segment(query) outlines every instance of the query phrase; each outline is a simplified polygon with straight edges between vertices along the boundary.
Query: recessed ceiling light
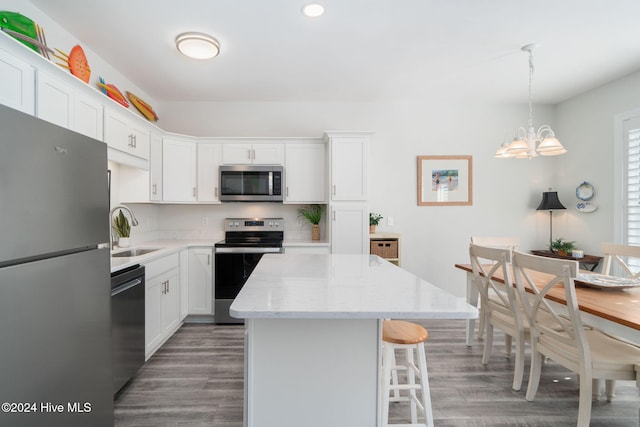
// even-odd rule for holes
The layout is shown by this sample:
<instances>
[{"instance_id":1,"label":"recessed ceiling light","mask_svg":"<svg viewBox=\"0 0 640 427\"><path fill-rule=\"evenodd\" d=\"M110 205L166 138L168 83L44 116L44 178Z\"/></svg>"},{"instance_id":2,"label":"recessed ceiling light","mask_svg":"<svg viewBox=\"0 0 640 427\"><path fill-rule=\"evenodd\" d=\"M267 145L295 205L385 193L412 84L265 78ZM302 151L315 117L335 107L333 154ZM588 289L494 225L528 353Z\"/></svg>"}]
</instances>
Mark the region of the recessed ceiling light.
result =
<instances>
[{"instance_id":1,"label":"recessed ceiling light","mask_svg":"<svg viewBox=\"0 0 640 427\"><path fill-rule=\"evenodd\" d=\"M311 4L306 5L302 8L302 12L305 16L310 17L318 17L324 14L324 7L320 4L315 3L311 3Z\"/></svg>"},{"instance_id":2,"label":"recessed ceiling light","mask_svg":"<svg viewBox=\"0 0 640 427\"><path fill-rule=\"evenodd\" d=\"M218 41L214 38L206 34L194 32L189 32L187 33L182 33L176 37L176 47L181 53L188 57L196 59L210 59L218 55L220 51L220 47Z\"/></svg>"}]
</instances>

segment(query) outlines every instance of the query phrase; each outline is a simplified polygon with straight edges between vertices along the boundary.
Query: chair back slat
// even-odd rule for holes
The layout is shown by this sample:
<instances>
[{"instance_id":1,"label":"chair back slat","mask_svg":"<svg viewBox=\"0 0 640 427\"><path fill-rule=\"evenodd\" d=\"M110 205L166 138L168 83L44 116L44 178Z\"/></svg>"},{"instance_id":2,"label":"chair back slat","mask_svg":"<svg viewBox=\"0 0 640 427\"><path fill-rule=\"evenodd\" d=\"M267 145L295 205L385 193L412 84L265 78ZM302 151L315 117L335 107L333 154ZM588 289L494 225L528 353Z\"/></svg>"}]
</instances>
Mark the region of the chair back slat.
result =
<instances>
[{"instance_id":1,"label":"chair back slat","mask_svg":"<svg viewBox=\"0 0 640 427\"><path fill-rule=\"evenodd\" d=\"M520 238L516 237L506 236L471 236L471 243L482 246L499 248L508 249L514 250L518 248L520 244Z\"/></svg>"}]
</instances>

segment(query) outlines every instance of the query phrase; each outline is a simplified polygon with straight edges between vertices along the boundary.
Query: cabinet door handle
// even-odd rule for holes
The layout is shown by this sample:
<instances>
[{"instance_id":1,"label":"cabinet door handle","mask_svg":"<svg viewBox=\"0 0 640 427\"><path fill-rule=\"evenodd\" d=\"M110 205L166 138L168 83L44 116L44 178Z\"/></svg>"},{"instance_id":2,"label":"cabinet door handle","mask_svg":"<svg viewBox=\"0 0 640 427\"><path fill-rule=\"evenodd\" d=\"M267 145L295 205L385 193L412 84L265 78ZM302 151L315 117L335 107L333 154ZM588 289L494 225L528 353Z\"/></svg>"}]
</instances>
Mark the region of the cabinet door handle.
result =
<instances>
[{"instance_id":1,"label":"cabinet door handle","mask_svg":"<svg viewBox=\"0 0 640 427\"><path fill-rule=\"evenodd\" d=\"M251 160L252 158L252 153L251 151L253 150L249 149L248 150L248 159Z\"/></svg>"},{"instance_id":2,"label":"cabinet door handle","mask_svg":"<svg viewBox=\"0 0 640 427\"><path fill-rule=\"evenodd\" d=\"M333 188L333 194L335 197L336 193L336 186L334 183Z\"/></svg>"},{"instance_id":3,"label":"cabinet door handle","mask_svg":"<svg viewBox=\"0 0 640 427\"><path fill-rule=\"evenodd\" d=\"M193 192L192 190L193 197L196 197L196 187L193 187Z\"/></svg>"},{"instance_id":4,"label":"cabinet door handle","mask_svg":"<svg viewBox=\"0 0 640 427\"><path fill-rule=\"evenodd\" d=\"M152 184L152 193L153 195L157 195L157 184Z\"/></svg>"},{"instance_id":5,"label":"cabinet door handle","mask_svg":"<svg viewBox=\"0 0 640 427\"><path fill-rule=\"evenodd\" d=\"M287 185L286 190L286 197L289 197L289 189Z\"/></svg>"},{"instance_id":6,"label":"cabinet door handle","mask_svg":"<svg viewBox=\"0 0 640 427\"><path fill-rule=\"evenodd\" d=\"M256 156L255 155L255 149L252 149L252 160L255 160Z\"/></svg>"},{"instance_id":7,"label":"cabinet door handle","mask_svg":"<svg viewBox=\"0 0 640 427\"><path fill-rule=\"evenodd\" d=\"M133 140L132 136L134 135L130 134L128 135L129 143L128 141L128 146L133 148Z\"/></svg>"},{"instance_id":8,"label":"cabinet door handle","mask_svg":"<svg viewBox=\"0 0 640 427\"><path fill-rule=\"evenodd\" d=\"M218 196L218 189L217 185L214 189L214 194L217 199Z\"/></svg>"},{"instance_id":9,"label":"cabinet door handle","mask_svg":"<svg viewBox=\"0 0 640 427\"><path fill-rule=\"evenodd\" d=\"M336 218L336 211L334 211L336 210L332 211L332 218L335 222Z\"/></svg>"},{"instance_id":10,"label":"cabinet door handle","mask_svg":"<svg viewBox=\"0 0 640 427\"><path fill-rule=\"evenodd\" d=\"M166 282L167 288L167 293L166 291L167 295L170 291L170 282L168 279Z\"/></svg>"},{"instance_id":11,"label":"cabinet door handle","mask_svg":"<svg viewBox=\"0 0 640 427\"><path fill-rule=\"evenodd\" d=\"M207 265L211 265L211 256L212 255L208 254L207 263Z\"/></svg>"},{"instance_id":12,"label":"cabinet door handle","mask_svg":"<svg viewBox=\"0 0 640 427\"><path fill-rule=\"evenodd\" d=\"M133 147L136 148L137 148L137 135L133 135Z\"/></svg>"}]
</instances>

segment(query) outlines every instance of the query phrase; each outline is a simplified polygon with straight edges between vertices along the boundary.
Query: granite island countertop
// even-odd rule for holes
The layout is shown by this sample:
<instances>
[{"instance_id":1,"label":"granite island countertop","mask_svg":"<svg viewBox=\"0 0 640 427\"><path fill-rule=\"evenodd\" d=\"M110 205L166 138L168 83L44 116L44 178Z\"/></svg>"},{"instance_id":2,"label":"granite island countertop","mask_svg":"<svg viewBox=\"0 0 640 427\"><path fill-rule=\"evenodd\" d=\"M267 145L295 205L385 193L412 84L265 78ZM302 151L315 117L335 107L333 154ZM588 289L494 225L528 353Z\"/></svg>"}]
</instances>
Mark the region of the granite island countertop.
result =
<instances>
[{"instance_id":1,"label":"granite island countertop","mask_svg":"<svg viewBox=\"0 0 640 427\"><path fill-rule=\"evenodd\" d=\"M231 315L238 318L345 319L379 319L390 318L423 319L434 318L466 319L477 318L478 312L476 308L466 303L464 298L457 297L375 255L303 254L286 254L269 254L264 256L230 307Z\"/></svg>"}]
</instances>

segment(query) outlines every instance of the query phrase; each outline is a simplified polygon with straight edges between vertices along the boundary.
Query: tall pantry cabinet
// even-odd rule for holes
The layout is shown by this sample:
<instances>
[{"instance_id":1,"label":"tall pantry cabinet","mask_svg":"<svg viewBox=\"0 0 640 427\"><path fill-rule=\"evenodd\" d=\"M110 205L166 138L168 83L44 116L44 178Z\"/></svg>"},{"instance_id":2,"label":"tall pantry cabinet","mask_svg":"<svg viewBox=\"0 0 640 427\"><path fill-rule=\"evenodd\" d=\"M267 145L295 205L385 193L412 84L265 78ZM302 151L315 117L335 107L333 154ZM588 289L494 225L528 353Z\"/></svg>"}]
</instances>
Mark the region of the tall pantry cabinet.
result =
<instances>
[{"instance_id":1,"label":"tall pantry cabinet","mask_svg":"<svg viewBox=\"0 0 640 427\"><path fill-rule=\"evenodd\" d=\"M352 132L328 132L324 134L329 151L330 167L330 201L329 206L330 216L331 252L338 254L369 254L368 217L368 173L370 133Z\"/></svg>"}]
</instances>

